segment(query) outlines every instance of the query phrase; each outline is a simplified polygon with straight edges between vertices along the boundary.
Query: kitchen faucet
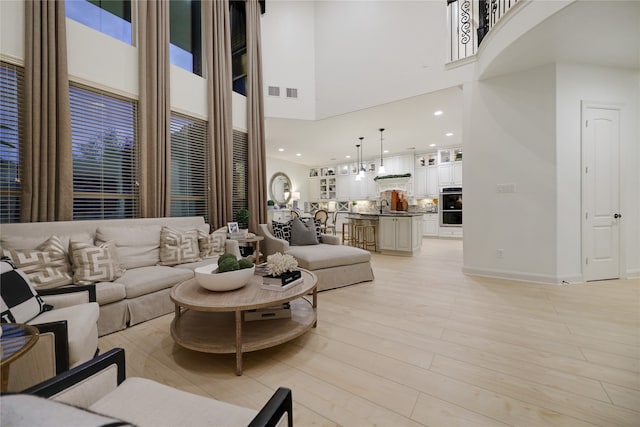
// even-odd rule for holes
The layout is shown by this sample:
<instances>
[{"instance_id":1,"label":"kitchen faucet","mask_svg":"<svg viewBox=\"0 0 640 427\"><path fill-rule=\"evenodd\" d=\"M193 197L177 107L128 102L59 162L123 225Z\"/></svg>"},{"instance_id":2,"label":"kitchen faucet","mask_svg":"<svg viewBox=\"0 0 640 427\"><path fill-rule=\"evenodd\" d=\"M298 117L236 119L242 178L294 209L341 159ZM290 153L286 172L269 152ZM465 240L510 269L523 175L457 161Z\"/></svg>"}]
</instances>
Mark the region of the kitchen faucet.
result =
<instances>
[{"instance_id":1,"label":"kitchen faucet","mask_svg":"<svg viewBox=\"0 0 640 427\"><path fill-rule=\"evenodd\" d=\"M380 214L384 213L383 212L383 203L386 203L386 206L389 207L390 205L389 206L389 201L385 199L382 199L380 203Z\"/></svg>"}]
</instances>

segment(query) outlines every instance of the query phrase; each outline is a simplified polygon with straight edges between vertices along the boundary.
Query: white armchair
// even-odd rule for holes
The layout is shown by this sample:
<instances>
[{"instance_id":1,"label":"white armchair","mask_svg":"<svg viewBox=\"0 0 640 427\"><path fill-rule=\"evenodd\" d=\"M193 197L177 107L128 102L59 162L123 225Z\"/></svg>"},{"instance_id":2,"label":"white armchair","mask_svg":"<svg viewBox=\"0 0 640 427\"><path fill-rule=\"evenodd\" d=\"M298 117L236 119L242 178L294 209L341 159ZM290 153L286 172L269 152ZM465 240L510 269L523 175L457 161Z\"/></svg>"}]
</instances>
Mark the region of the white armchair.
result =
<instances>
[{"instance_id":1,"label":"white armchair","mask_svg":"<svg viewBox=\"0 0 640 427\"><path fill-rule=\"evenodd\" d=\"M63 374L27 390L23 394L3 396L1 404L3 424L18 420L24 425L35 425L44 419L48 425L90 425L85 417L100 417L91 421L94 425L118 422L122 425L130 425L122 422L143 426L207 425L214 426L292 426L292 395L289 389L279 388L259 411L238 406L186 392L144 378L126 378L124 349L115 348ZM36 399L33 395L48 399Z\"/></svg>"}]
</instances>

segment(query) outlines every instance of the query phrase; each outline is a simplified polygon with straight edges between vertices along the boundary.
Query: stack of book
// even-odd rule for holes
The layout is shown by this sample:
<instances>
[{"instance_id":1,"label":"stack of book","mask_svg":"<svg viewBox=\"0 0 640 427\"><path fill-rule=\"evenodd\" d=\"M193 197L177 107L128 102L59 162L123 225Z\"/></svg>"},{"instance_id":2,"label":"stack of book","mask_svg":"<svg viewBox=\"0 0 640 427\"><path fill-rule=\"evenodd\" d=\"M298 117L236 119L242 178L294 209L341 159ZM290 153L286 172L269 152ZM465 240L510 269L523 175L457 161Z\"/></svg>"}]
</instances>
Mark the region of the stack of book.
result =
<instances>
[{"instance_id":1,"label":"stack of book","mask_svg":"<svg viewBox=\"0 0 640 427\"><path fill-rule=\"evenodd\" d=\"M255 274L261 276L263 281L261 287L265 289L278 291L282 291L304 282L304 278L299 270L293 271L278 277L269 276L266 270L266 265L264 264L255 267Z\"/></svg>"}]
</instances>

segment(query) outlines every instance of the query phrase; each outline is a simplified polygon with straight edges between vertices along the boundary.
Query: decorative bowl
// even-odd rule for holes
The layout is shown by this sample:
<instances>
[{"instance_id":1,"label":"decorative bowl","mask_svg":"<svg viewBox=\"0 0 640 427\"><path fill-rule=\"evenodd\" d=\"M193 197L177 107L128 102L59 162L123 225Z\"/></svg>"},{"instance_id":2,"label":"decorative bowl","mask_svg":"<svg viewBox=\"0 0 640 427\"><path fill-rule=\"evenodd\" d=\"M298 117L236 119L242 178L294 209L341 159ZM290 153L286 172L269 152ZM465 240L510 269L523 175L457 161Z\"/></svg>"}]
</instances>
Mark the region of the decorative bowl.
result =
<instances>
[{"instance_id":1,"label":"decorative bowl","mask_svg":"<svg viewBox=\"0 0 640 427\"><path fill-rule=\"evenodd\" d=\"M218 265L210 265L208 266L200 267L195 269L195 277L197 282L206 289L213 291L226 291L238 289L244 286L250 281L254 274L255 270L255 264L253 267L221 273L217 273Z\"/></svg>"}]
</instances>

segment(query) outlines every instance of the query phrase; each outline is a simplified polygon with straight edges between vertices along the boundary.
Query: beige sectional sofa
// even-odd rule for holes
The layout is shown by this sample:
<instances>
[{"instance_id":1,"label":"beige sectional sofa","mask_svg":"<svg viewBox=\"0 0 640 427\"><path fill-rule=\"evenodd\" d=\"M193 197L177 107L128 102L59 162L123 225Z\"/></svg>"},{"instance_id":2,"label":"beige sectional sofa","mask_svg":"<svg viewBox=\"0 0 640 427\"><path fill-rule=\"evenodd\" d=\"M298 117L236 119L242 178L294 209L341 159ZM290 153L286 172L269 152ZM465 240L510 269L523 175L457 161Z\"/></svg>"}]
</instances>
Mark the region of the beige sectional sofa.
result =
<instances>
[{"instance_id":1,"label":"beige sectional sofa","mask_svg":"<svg viewBox=\"0 0 640 427\"><path fill-rule=\"evenodd\" d=\"M327 234L321 234L321 243L313 245L292 246L288 240L274 237L272 224L260 224L257 234L264 237L263 251L266 257L276 252L292 255L298 262L299 266L314 272L318 279L318 290L321 291L373 280L374 276L371 265L371 253L365 250L340 244L340 237Z\"/></svg>"},{"instance_id":2,"label":"beige sectional sofa","mask_svg":"<svg viewBox=\"0 0 640 427\"><path fill-rule=\"evenodd\" d=\"M161 234L164 226L182 233L196 233L199 229L199 236L208 236L211 230L202 217L177 217L168 218L70 221L10 224L3 224L0 228L0 244L5 254L11 250L25 250L36 249L52 236L57 236L63 247L69 248L69 241L82 242L86 245L104 245L110 252L115 246L116 256L124 270L120 275L111 281L99 281L95 283L96 299L100 309L98 324L98 335L104 335L171 312L175 309L169 297L171 286L193 277L195 268L204 265L214 263L216 259L211 257L192 262L183 262L179 259L164 263L173 265L161 265ZM238 242L226 239L226 233L222 243L225 252L231 252L239 256ZM165 253L165 260L171 256Z\"/></svg>"}]
</instances>

